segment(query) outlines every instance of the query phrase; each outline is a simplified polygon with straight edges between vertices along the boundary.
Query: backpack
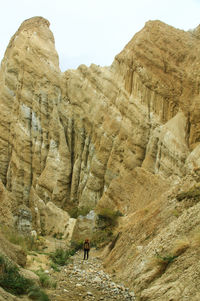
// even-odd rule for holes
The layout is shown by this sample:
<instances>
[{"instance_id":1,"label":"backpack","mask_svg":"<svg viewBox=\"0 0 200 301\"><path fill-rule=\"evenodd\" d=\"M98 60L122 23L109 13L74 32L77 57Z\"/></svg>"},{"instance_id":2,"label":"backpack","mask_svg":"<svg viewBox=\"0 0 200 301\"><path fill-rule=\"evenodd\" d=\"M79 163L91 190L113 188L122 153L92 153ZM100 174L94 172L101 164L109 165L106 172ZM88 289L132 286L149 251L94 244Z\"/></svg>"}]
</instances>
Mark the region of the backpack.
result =
<instances>
[{"instance_id":1,"label":"backpack","mask_svg":"<svg viewBox=\"0 0 200 301\"><path fill-rule=\"evenodd\" d=\"M85 242L84 245L84 249L89 250L90 248L89 242Z\"/></svg>"}]
</instances>

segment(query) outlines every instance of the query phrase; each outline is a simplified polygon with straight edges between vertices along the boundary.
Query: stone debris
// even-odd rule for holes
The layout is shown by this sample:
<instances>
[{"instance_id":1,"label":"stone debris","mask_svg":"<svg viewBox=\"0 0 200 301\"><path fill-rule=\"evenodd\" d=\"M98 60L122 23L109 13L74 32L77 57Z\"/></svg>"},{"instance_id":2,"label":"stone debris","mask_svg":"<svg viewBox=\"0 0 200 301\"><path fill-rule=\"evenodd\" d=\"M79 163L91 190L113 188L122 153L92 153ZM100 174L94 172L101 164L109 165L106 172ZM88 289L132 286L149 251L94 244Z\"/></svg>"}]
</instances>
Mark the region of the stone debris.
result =
<instances>
[{"instance_id":1,"label":"stone debris","mask_svg":"<svg viewBox=\"0 0 200 301\"><path fill-rule=\"evenodd\" d=\"M82 260L82 253L80 252L73 257L73 262L67 266L62 267L59 273L53 272L52 276L57 280L57 290L60 297L61 298L57 299L54 294L50 295L52 301L65 300L65 301L80 300L101 300L110 301L114 300L127 301L135 301L135 295L133 291L131 291L122 284L114 282L109 275L104 272L102 265L101 260L95 257L88 260Z\"/></svg>"}]
</instances>

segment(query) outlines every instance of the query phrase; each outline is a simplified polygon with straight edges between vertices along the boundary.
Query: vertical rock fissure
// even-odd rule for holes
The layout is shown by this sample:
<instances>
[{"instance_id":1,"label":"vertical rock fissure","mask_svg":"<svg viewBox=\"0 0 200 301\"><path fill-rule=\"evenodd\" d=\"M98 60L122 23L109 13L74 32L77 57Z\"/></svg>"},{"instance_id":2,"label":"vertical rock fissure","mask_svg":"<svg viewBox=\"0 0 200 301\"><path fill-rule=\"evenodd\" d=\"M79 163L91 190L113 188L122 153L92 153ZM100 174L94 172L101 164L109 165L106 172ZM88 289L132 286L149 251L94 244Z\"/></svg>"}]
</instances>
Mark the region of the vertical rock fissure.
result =
<instances>
[{"instance_id":1,"label":"vertical rock fissure","mask_svg":"<svg viewBox=\"0 0 200 301\"><path fill-rule=\"evenodd\" d=\"M188 148L190 145L190 136L191 124L190 117L191 119L190 114L190 112L188 112L186 126L186 141Z\"/></svg>"}]
</instances>

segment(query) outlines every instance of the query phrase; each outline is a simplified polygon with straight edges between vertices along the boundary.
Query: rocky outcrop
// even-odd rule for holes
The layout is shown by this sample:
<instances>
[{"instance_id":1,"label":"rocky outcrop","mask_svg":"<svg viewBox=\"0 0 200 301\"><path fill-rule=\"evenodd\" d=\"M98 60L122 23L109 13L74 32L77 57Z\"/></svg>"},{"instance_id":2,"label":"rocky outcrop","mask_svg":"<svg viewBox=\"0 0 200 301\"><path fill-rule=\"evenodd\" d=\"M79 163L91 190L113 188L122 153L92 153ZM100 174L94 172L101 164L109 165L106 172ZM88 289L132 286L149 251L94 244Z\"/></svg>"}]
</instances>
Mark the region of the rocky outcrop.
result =
<instances>
[{"instance_id":1,"label":"rocky outcrop","mask_svg":"<svg viewBox=\"0 0 200 301\"><path fill-rule=\"evenodd\" d=\"M103 68L93 65L89 67L82 65L76 70L70 70L62 74L59 69L58 57L55 50L53 36L49 28L49 22L43 18L37 17L25 21L11 40L5 54L1 69L1 117L1 179L7 190L15 196L15 203L30 206L31 201L31 188L46 203L50 201L65 209L75 205L94 207L115 179L139 166L143 166L154 174L160 172L167 176L174 173L183 174L185 161L189 152L189 147L194 144L192 130L194 116L188 110L190 97L183 103L188 84L181 85L185 74L185 65L191 58L192 54L183 55L183 48L189 50L198 40L190 34L172 28L160 22L150 22L133 39L117 57L111 67ZM166 32L164 41L157 41L162 32ZM175 117L163 127L163 122ZM194 87L199 82L193 77ZM197 88L191 96L196 98ZM168 47L163 48L166 42ZM185 90L181 91L183 85Z\"/></svg>"},{"instance_id":2,"label":"rocky outcrop","mask_svg":"<svg viewBox=\"0 0 200 301\"><path fill-rule=\"evenodd\" d=\"M95 219L79 218L76 225L66 212L78 207L87 208L91 211L100 206L121 211L124 216L121 220L122 233L121 240L127 242L127 246L131 251L129 236L134 233L137 248L148 242L140 241L139 237L160 233L157 227L166 228L165 219L171 221L166 211L172 185L176 185L176 190L180 189L181 178L190 174L193 183L198 182L200 163L198 159L199 149L199 99L200 75L199 71L200 51L199 28L192 32L184 32L158 21L147 22L144 28L134 36L121 53L116 56L111 67L100 67L93 64L89 67L81 64L77 70L71 70L61 73L53 36L49 28L49 22L42 17L36 17L23 22L19 29L11 39L1 65L0 76L0 191L0 209L2 213L1 221L16 219L20 208L31 208L31 226L40 233L54 235L61 233L65 238L76 237L78 231L81 237L92 232ZM114 248L109 258L113 265L118 264L118 249ZM140 223L150 225L141 232ZM137 283L139 290L148 289ZM141 276L131 274L130 280ZM147 253L152 254L148 245ZM141 268L138 274L143 273Z\"/></svg>"},{"instance_id":3,"label":"rocky outcrop","mask_svg":"<svg viewBox=\"0 0 200 301\"><path fill-rule=\"evenodd\" d=\"M8 191L12 192L15 197L15 203L29 205L29 195L32 184L37 182L46 162L49 144L49 120L48 116L52 114L54 106L59 102L61 95L60 80L61 76L58 64L58 57L54 47L54 39L52 33L48 30L49 22L42 18L34 18L24 22L16 33L12 38L6 51L5 56L2 62L0 78L1 86L0 96L1 110L0 116L1 124L0 133L1 131L1 178Z\"/></svg>"}]
</instances>

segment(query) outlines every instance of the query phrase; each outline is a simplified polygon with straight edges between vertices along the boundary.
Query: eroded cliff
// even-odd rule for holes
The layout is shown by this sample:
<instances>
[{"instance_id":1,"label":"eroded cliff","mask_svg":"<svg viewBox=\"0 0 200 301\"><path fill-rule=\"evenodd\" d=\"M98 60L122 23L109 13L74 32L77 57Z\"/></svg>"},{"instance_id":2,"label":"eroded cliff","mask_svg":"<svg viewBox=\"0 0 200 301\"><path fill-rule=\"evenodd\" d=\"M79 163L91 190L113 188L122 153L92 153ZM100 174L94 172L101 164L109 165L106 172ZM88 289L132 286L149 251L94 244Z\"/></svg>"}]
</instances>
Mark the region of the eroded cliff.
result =
<instances>
[{"instance_id":1,"label":"eroded cliff","mask_svg":"<svg viewBox=\"0 0 200 301\"><path fill-rule=\"evenodd\" d=\"M187 183L186 188L198 183L200 163L198 159L200 151L199 144L200 118L199 110L200 74L199 70L200 58L199 27L192 32L184 32L158 21L147 22L144 28L134 36L121 53L116 56L111 67L100 67L93 64L89 67L81 64L77 70L71 70L61 73L53 36L49 28L49 22L40 16L24 21L10 42L1 65L0 76L0 136L1 222L16 221L19 226L21 210L30 211L29 227L44 235L63 232L70 240L76 221L67 214L73 207L87 207L90 211L99 208L110 208L122 212L118 231L122 233L113 250L109 253L106 267L110 269L115 268L120 276L141 295L142 300L161 300L163 292L157 270L153 272L145 263L155 252L155 248L160 253L169 251L168 240L174 241L198 225L198 204L182 208L178 217L172 214L178 205L174 197L182 187L182 183ZM169 294L173 291L179 276L174 273ZM167 283L167 273L163 273L163 283ZM127 268L123 271L118 269L122 265ZM164 243L159 242L162 235ZM170 297L166 289L166 298ZM186 222L192 218L193 223ZM124 264L124 254L127 259ZM187 287L193 284L191 280ZM54 223L57 218L60 222Z\"/></svg>"}]
</instances>

